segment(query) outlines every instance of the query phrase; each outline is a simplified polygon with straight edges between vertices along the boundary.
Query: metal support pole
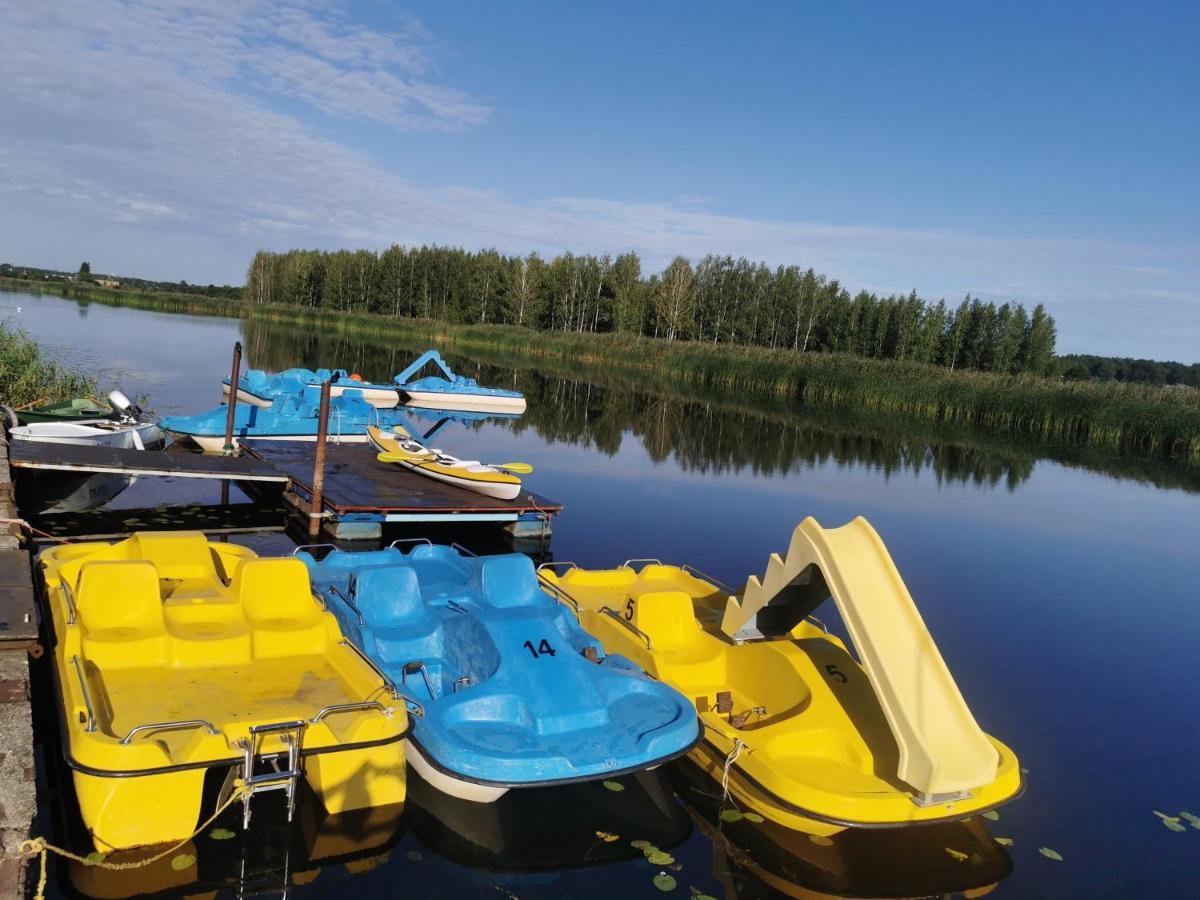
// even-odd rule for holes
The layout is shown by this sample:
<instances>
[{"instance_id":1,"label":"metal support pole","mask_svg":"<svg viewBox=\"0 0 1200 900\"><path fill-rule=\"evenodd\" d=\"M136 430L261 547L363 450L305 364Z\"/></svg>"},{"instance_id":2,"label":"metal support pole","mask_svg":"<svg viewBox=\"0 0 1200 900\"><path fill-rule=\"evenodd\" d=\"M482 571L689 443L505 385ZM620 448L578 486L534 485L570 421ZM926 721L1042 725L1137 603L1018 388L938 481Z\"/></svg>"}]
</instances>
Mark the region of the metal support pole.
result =
<instances>
[{"instance_id":1,"label":"metal support pole","mask_svg":"<svg viewBox=\"0 0 1200 900\"><path fill-rule=\"evenodd\" d=\"M227 404L227 415L225 436L224 455L234 455L233 434L235 419L242 350L241 342L237 341L234 346L230 386Z\"/></svg>"},{"instance_id":2,"label":"metal support pole","mask_svg":"<svg viewBox=\"0 0 1200 900\"><path fill-rule=\"evenodd\" d=\"M331 389L331 380L322 381L319 407L311 503L309 517L309 537L315 539L319 534L322 514L323 494L323 484L325 471L326 449Z\"/></svg>"}]
</instances>

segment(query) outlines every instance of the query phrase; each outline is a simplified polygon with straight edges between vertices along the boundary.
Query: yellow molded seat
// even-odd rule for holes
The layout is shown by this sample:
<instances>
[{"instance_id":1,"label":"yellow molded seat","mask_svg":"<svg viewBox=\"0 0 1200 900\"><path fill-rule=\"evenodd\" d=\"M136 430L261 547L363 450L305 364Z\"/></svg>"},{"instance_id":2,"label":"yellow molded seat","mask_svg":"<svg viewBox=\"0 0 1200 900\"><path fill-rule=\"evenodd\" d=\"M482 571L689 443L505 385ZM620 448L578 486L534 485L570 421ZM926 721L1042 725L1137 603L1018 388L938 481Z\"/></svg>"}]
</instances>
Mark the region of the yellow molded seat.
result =
<instances>
[{"instance_id":1,"label":"yellow molded seat","mask_svg":"<svg viewBox=\"0 0 1200 900\"><path fill-rule=\"evenodd\" d=\"M178 580L220 578L209 543L202 532L140 532L128 541L126 550L133 558L146 560L156 565L160 578Z\"/></svg>"},{"instance_id":2,"label":"yellow molded seat","mask_svg":"<svg viewBox=\"0 0 1200 900\"><path fill-rule=\"evenodd\" d=\"M254 656L260 658L321 653L326 641L325 614L312 595L307 568L295 557L250 559L240 562L235 572L232 584L251 630Z\"/></svg>"},{"instance_id":3,"label":"yellow molded seat","mask_svg":"<svg viewBox=\"0 0 1200 900\"><path fill-rule=\"evenodd\" d=\"M686 592L675 590L644 592L637 597L632 620L633 624L651 637L655 650L692 649L702 633L700 626L695 617L692 598Z\"/></svg>"},{"instance_id":4,"label":"yellow molded seat","mask_svg":"<svg viewBox=\"0 0 1200 900\"><path fill-rule=\"evenodd\" d=\"M83 656L103 668L134 668L164 664L166 656L166 636L157 570L152 563L144 561L90 561L82 566L76 593L81 632L81 647Z\"/></svg>"}]
</instances>

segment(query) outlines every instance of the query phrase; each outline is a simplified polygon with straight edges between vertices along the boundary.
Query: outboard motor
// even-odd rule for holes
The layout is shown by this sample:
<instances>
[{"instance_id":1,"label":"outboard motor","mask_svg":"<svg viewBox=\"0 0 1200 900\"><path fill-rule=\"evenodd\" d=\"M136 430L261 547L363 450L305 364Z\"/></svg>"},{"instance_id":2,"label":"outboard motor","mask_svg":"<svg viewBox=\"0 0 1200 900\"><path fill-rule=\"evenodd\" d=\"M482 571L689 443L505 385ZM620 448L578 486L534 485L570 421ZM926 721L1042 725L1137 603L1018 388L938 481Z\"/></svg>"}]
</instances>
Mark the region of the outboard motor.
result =
<instances>
[{"instance_id":1,"label":"outboard motor","mask_svg":"<svg viewBox=\"0 0 1200 900\"><path fill-rule=\"evenodd\" d=\"M125 420L137 420L142 415L142 410L136 405L124 394L118 390L113 390L108 395L108 400L120 419Z\"/></svg>"}]
</instances>

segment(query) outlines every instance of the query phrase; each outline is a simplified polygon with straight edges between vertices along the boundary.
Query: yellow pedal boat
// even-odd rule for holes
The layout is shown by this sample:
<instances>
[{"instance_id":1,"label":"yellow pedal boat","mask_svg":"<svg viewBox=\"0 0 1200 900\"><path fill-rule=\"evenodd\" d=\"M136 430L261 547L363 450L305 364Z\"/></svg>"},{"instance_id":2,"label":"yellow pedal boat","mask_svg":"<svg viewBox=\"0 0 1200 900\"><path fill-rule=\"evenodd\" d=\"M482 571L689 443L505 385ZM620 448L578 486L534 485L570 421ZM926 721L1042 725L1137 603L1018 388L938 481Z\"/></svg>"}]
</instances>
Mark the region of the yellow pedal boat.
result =
<instances>
[{"instance_id":1,"label":"yellow pedal boat","mask_svg":"<svg viewBox=\"0 0 1200 900\"><path fill-rule=\"evenodd\" d=\"M773 554L763 579L752 577L738 594L689 567L666 566L655 560L633 560L613 570L583 570L569 563L549 564L540 570L544 586L577 611L581 624L601 641L606 651L628 657L651 674L694 699L705 738L690 755L718 784L725 781L737 806L788 827L829 835L848 827L893 827L963 819L1017 797L1022 787L1018 762L1010 748L979 730L880 538L861 516L842 528L824 529L811 517L796 528L786 555ZM810 615L817 605L832 596L859 657Z\"/></svg>"},{"instance_id":2,"label":"yellow pedal boat","mask_svg":"<svg viewBox=\"0 0 1200 900\"><path fill-rule=\"evenodd\" d=\"M241 785L247 824L252 793L274 789L286 790L290 817L298 779L303 776L331 814L402 802L406 793L402 740L410 725L405 705L385 678L343 638L336 621L311 594L306 566L295 558L258 558L249 548L207 541L199 532L143 533L118 543L80 543L47 550L41 558L54 637L54 668L61 709L64 753L73 776L83 821L99 851L122 849L185 839L198 827L205 773L215 767L227 771L227 785Z\"/></svg>"},{"instance_id":3,"label":"yellow pedal boat","mask_svg":"<svg viewBox=\"0 0 1200 900\"><path fill-rule=\"evenodd\" d=\"M394 432L390 434L371 424L367 429L368 439L380 453L379 460L397 464L423 476L481 494L503 500L515 499L520 493L522 480L502 468L475 461L465 461L449 455L439 450L426 448L401 426L396 426Z\"/></svg>"}]
</instances>

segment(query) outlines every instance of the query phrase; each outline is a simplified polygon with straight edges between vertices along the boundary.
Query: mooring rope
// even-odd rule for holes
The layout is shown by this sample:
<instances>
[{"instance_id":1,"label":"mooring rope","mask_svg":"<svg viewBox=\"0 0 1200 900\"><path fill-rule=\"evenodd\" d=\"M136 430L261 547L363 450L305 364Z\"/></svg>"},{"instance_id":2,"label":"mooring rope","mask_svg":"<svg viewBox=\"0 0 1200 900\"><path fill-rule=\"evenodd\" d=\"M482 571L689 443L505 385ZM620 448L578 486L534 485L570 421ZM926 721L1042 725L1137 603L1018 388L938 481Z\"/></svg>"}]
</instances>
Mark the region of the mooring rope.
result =
<instances>
[{"instance_id":1,"label":"mooring rope","mask_svg":"<svg viewBox=\"0 0 1200 900\"><path fill-rule=\"evenodd\" d=\"M223 803L190 835L157 854L138 861L110 863L92 856L83 856L52 844L41 837L21 841L17 854L26 858L39 857L40 869L37 887L35 893L35 900L44 900L48 869L47 864L47 853L51 852L81 864L112 870L131 870L145 867L161 860L177 851L204 831L235 802L241 799L246 790L244 785L239 785Z\"/></svg>"},{"instance_id":2,"label":"mooring rope","mask_svg":"<svg viewBox=\"0 0 1200 900\"><path fill-rule=\"evenodd\" d=\"M727 802L731 799L728 785L730 770L733 764L747 745L740 740L740 738L735 738L733 748L727 756L725 760L721 782L722 788L722 793L721 808L724 809Z\"/></svg>"},{"instance_id":3,"label":"mooring rope","mask_svg":"<svg viewBox=\"0 0 1200 900\"><path fill-rule=\"evenodd\" d=\"M16 518L0 518L0 525L16 525L36 535L65 544L71 543L71 541L48 533L36 528L24 519Z\"/></svg>"}]
</instances>

